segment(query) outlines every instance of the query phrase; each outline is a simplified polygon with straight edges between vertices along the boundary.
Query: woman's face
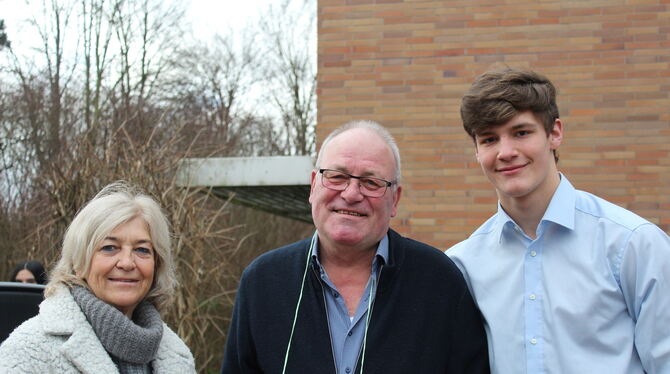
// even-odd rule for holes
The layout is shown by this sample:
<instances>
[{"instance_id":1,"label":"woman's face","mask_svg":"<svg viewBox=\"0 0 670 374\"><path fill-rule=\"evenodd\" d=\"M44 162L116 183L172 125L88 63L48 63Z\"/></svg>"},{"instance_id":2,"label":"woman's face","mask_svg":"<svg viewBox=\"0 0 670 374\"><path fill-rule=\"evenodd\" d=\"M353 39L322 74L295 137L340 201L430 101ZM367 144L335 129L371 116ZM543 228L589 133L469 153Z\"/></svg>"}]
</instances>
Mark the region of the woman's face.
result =
<instances>
[{"instance_id":1,"label":"woman's face","mask_svg":"<svg viewBox=\"0 0 670 374\"><path fill-rule=\"evenodd\" d=\"M136 217L112 230L95 249L88 274L84 277L95 296L118 309L131 319L136 306L146 297L153 283L155 264L155 253L146 222L140 217Z\"/></svg>"},{"instance_id":2,"label":"woman's face","mask_svg":"<svg viewBox=\"0 0 670 374\"><path fill-rule=\"evenodd\" d=\"M35 284L36 280L34 276L31 271L26 269L22 269L16 274L15 281L17 282L26 283L30 283Z\"/></svg>"}]
</instances>

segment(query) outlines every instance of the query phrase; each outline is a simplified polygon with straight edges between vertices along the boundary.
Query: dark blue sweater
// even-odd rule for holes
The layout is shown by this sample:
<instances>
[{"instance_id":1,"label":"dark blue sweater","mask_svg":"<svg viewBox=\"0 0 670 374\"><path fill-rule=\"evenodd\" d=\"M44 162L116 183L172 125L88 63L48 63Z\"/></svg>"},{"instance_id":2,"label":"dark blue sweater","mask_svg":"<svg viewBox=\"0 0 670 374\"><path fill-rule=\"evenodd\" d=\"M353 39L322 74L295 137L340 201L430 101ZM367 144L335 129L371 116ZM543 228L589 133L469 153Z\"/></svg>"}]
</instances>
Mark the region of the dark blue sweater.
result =
<instances>
[{"instance_id":1,"label":"dark blue sweater","mask_svg":"<svg viewBox=\"0 0 670 374\"><path fill-rule=\"evenodd\" d=\"M447 256L433 247L401 236L393 230L389 230L389 261L382 268L368 333L363 373L398 374L460 373L467 374L489 373L487 345L480 312L476 307L459 270ZM261 255L246 268L242 277L233 314L221 374L246 373L281 373L301 284L310 240L306 239ZM289 356L286 374L335 374L335 368L322 286L315 263L311 263L304 290ZM354 373L360 373L360 361Z\"/></svg>"}]
</instances>

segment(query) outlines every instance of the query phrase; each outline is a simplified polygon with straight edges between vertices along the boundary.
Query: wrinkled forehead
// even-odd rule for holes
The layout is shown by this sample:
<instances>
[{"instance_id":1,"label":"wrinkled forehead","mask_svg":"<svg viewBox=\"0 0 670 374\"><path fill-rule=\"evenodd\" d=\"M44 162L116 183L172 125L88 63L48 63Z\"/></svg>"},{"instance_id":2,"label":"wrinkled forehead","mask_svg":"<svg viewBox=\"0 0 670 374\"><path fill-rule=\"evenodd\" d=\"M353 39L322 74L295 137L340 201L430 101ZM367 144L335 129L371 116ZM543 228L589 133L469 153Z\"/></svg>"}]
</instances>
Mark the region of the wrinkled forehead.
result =
<instances>
[{"instance_id":1,"label":"wrinkled forehead","mask_svg":"<svg viewBox=\"0 0 670 374\"><path fill-rule=\"evenodd\" d=\"M356 128L344 132L333 138L325 145L319 167L345 166L344 164L354 162L378 169L383 172L387 172L391 175L395 175L395 158L390 147L382 137L373 131L365 128Z\"/></svg>"}]
</instances>

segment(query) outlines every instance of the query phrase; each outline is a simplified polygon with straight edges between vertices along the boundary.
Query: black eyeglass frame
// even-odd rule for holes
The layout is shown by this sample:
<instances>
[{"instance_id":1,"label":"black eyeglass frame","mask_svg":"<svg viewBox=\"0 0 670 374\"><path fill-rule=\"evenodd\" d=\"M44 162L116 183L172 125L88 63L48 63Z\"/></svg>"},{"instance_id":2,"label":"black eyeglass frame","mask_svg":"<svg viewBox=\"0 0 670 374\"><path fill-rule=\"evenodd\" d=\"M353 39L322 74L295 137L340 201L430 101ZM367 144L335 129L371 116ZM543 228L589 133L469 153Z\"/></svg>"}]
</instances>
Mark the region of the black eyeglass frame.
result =
<instances>
[{"instance_id":1,"label":"black eyeglass frame","mask_svg":"<svg viewBox=\"0 0 670 374\"><path fill-rule=\"evenodd\" d=\"M356 176L339 170L331 169L320 168L318 170L322 177L322 185L327 188L332 190L339 191L344 191L349 185L351 178L360 180L363 179L370 179L382 182L384 185L384 191L381 195L377 196L371 196L367 195L362 191L370 191L363 189L359 189L363 195L370 197L383 197L387 189L398 182L396 181L388 181L384 179L375 177L365 176ZM323 173L326 171L330 171L338 173L350 177L349 181L345 184L343 189L335 189L330 186L326 186L324 183L324 177Z\"/></svg>"}]
</instances>

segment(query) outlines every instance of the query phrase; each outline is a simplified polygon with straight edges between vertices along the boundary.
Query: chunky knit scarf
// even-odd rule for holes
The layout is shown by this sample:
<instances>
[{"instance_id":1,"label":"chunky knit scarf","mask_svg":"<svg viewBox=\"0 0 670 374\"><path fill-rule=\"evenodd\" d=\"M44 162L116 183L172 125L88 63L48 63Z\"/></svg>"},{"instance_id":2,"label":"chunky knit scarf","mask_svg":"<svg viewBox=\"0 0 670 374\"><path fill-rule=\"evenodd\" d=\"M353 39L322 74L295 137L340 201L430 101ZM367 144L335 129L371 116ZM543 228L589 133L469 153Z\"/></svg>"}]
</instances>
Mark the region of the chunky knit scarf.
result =
<instances>
[{"instance_id":1,"label":"chunky knit scarf","mask_svg":"<svg viewBox=\"0 0 670 374\"><path fill-rule=\"evenodd\" d=\"M73 297L85 315L103 346L114 358L133 364L146 365L154 359L163 334L163 324L159 313L151 303L145 300L138 305L133 314L133 320L128 319L122 312L98 298L88 289L80 286L76 286L71 289Z\"/></svg>"}]
</instances>

